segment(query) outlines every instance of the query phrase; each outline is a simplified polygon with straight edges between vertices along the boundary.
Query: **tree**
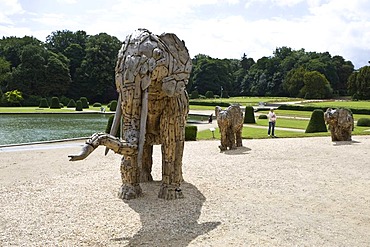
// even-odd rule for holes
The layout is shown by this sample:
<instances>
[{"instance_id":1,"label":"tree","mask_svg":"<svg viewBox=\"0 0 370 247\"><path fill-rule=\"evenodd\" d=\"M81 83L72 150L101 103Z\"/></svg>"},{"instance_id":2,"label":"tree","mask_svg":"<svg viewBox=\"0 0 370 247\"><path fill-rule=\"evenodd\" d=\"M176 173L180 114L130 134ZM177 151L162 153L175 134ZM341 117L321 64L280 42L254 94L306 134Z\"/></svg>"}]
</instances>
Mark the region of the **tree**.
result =
<instances>
[{"instance_id":1,"label":"tree","mask_svg":"<svg viewBox=\"0 0 370 247\"><path fill-rule=\"evenodd\" d=\"M10 80L11 76L10 68L11 64L6 60L4 58L0 57L0 90L1 90L6 87Z\"/></svg>"},{"instance_id":2,"label":"tree","mask_svg":"<svg viewBox=\"0 0 370 247\"><path fill-rule=\"evenodd\" d=\"M81 63L81 67L76 70L76 78L71 86L70 95L76 98L79 96L83 96L88 98L93 102L107 102L116 97L116 91L114 69L118 51L121 46L121 42L116 38L105 33L101 33L94 36L90 36L86 44L86 55Z\"/></svg>"},{"instance_id":3,"label":"tree","mask_svg":"<svg viewBox=\"0 0 370 247\"><path fill-rule=\"evenodd\" d=\"M22 92L21 92L17 90L12 90L14 91L9 91L5 93L5 100L11 104L15 104L15 103L19 104L20 107L21 105L20 101L23 100Z\"/></svg>"},{"instance_id":4,"label":"tree","mask_svg":"<svg viewBox=\"0 0 370 247\"><path fill-rule=\"evenodd\" d=\"M283 83L283 88L288 92L290 97L302 97L302 95L300 95L300 91L304 86L304 74L308 72L302 67L300 67L296 69L292 69L287 75Z\"/></svg>"},{"instance_id":5,"label":"tree","mask_svg":"<svg viewBox=\"0 0 370 247\"><path fill-rule=\"evenodd\" d=\"M58 60L58 55L54 53L50 53L46 67L45 74L46 78L46 83L40 86L40 89L43 95L49 96L53 95L58 96L66 95L68 89L71 82L70 74L69 73L68 64L63 63L59 58ZM64 56L60 54L59 56Z\"/></svg>"},{"instance_id":6,"label":"tree","mask_svg":"<svg viewBox=\"0 0 370 247\"><path fill-rule=\"evenodd\" d=\"M350 77L348 81L348 89L351 94L353 99L363 100L367 100L370 99L370 66L365 66L361 68L360 68L358 72L354 72Z\"/></svg>"},{"instance_id":7,"label":"tree","mask_svg":"<svg viewBox=\"0 0 370 247\"><path fill-rule=\"evenodd\" d=\"M319 72L315 71L311 71L304 74L304 86L301 90L299 94L304 95L304 98L315 99L322 99L326 98L331 97L332 91L332 89L329 82L324 75Z\"/></svg>"}]
</instances>

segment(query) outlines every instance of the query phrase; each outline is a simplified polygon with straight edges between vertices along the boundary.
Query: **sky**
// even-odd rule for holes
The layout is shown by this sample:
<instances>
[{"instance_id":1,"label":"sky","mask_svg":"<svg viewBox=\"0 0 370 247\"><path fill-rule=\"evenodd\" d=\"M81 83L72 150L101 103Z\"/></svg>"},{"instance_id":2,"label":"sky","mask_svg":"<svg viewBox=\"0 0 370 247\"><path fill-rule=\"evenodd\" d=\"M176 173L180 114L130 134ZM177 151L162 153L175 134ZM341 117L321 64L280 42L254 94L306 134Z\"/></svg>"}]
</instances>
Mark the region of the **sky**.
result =
<instances>
[{"instance_id":1,"label":"sky","mask_svg":"<svg viewBox=\"0 0 370 247\"><path fill-rule=\"evenodd\" d=\"M245 54L256 61L260 58L266 56L272 56L276 48L286 46L295 50L304 49L308 52L329 52L332 56L339 55L353 63L356 69L369 65L370 55L370 0L180 0L57 0L0 0L0 37L16 36L17 37L32 36L44 42L47 36L58 30L84 31L91 36L103 32L116 37L123 42L126 36L139 28L145 28L155 34L174 33L185 42L191 57L200 54L204 54L214 58L240 59Z\"/></svg>"}]
</instances>

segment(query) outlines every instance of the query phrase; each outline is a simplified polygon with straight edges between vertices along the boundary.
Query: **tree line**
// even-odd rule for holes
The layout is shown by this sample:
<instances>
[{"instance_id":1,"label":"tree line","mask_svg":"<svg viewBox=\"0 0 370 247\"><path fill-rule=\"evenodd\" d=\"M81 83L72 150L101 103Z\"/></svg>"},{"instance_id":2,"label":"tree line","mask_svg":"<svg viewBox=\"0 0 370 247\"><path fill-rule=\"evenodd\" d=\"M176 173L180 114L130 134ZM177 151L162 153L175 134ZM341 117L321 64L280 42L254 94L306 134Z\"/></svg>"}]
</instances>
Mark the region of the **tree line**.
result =
<instances>
[{"instance_id":1,"label":"tree line","mask_svg":"<svg viewBox=\"0 0 370 247\"><path fill-rule=\"evenodd\" d=\"M84 31L75 31L64 30L52 32L43 42L33 37L3 37L0 41L0 96L4 103L18 97L23 99L23 105L37 105L41 98L59 97L63 99L77 99L81 97L87 97L91 103L96 102L106 103L117 98L114 79L114 70L118 51L123 43L118 38L104 33L89 35ZM350 95L356 99L370 99L370 66L365 66L356 71L351 62L338 55L332 56L328 53L307 52L303 49L299 50L294 50L288 47L280 47L275 50L272 56L259 58L256 62L245 54L239 59L218 59L202 54L196 55L193 59L193 67L187 90L192 95L204 95L208 92L221 97L236 96L283 96L319 99Z\"/></svg>"}]
</instances>

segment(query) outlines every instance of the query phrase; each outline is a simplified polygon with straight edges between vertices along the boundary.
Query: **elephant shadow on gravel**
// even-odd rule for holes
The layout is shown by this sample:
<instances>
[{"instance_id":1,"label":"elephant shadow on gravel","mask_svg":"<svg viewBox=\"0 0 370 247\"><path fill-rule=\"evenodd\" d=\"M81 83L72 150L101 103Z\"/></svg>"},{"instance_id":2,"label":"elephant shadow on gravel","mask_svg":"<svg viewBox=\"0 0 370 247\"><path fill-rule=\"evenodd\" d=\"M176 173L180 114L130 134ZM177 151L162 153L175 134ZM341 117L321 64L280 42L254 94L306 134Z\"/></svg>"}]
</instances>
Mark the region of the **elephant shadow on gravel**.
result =
<instances>
[{"instance_id":1,"label":"elephant shadow on gravel","mask_svg":"<svg viewBox=\"0 0 370 247\"><path fill-rule=\"evenodd\" d=\"M237 147L236 149L221 151L220 152L225 154L228 155L240 155L249 154L247 153L253 149L248 148L244 146L240 147Z\"/></svg>"},{"instance_id":2,"label":"elephant shadow on gravel","mask_svg":"<svg viewBox=\"0 0 370 247\"><path fill-rule=\"evenodd\" d=\"M351 140L353 141L336 141L332 142L334 143L334 146L338 146L349 145L358 144L362 142Z\"/></svg>"},{"instance_id":3,"label":"elephant shadow on gravel","mask_svg":"<svg viewBox=\"0 0 370 247\"><path fill-rule=\"evenodd\" d=\"M142 197L132 200L125 200L129 207L139 214L142 227L132 238L123 237L111 240L118 241L128 242L127 246L173 246L180 247L187 246L192 240L213 230L221 223L219 222L213 222L197 223L201 213L202 206L206 199L202 193L193 185L189 183L183 183L181 187L184 194L184 198L175 200L165 200L158 198L158 193L160 186L160 181L154 181L156 182L140 183L144 192Z\"/></svg>"}]
</instances>

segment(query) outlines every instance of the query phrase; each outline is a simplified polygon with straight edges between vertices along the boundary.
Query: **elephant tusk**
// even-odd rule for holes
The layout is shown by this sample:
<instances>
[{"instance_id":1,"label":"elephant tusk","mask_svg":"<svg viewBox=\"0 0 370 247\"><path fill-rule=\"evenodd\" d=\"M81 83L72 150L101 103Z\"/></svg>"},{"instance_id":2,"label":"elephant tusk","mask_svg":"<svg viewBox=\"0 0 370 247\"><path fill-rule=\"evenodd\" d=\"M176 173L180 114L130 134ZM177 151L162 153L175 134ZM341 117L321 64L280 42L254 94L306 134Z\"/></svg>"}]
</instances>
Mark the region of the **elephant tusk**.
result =
<instances>
[{"instance_id":1,"label":"elephant tusk","mask_svg":"<svg viewBox=\"0 0 370 247\"><path fill-rule=\"evenodd\" d=\"M138 159L139 169L142 170L142 163L143 151L145 139L146 130L146 126L148 111L148 89L145 89L143 93L142 102L141 114L140 119L140 130L139 134L138 153Z\"/></svg>"}]
</instances>

